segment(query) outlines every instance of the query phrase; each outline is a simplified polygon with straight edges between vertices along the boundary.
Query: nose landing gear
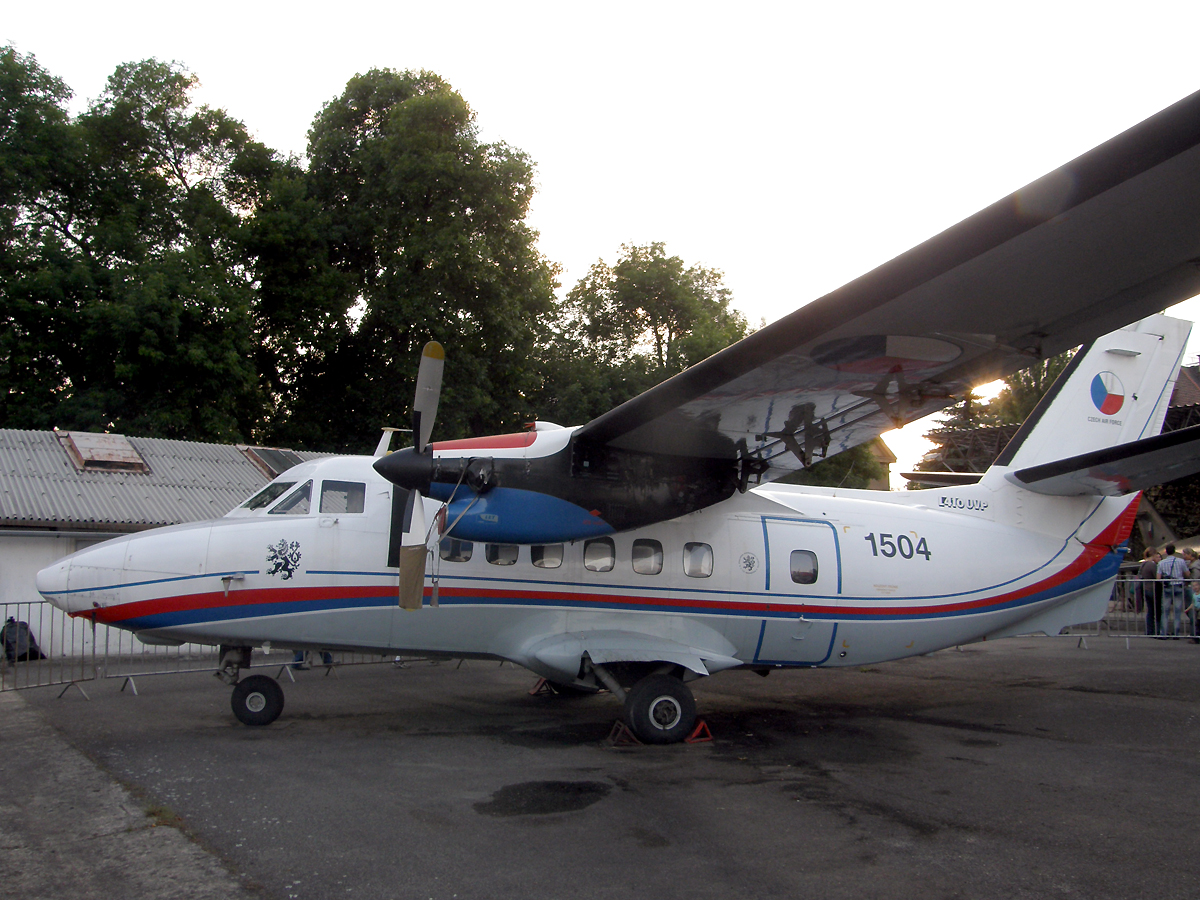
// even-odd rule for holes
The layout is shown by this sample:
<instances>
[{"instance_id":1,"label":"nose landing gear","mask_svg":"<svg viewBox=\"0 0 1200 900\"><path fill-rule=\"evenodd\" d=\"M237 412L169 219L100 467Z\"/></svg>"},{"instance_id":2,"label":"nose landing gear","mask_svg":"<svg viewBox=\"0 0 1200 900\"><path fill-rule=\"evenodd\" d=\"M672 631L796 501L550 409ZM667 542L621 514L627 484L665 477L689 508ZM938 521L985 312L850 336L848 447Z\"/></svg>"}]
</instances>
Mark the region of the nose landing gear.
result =
<instances>
[{"instance_id":1,"label":"nose landing gear","mask_svg":"<svg viewBox=\"0 0 1200 900\"><path fill-rule=\"evenodd\" d=\"M284 706L284 695L282 689L274 679L263 675L251 675L240 681L234 687L231 698L231 704L234 715L245 725L260 726L271 724L281 713Z\"/></svg>"},{"instance_id":2,"label":"nose landing gear","mask_svg":"<svg viewBox=\"0 0 1200 900\"><path fill-rule=\"evenodd\" d=\"M237 719L245 725L258 726L268 725L281 715L284 705L284 697L282 689L274 679L263 675L252 675L239 680L240 670L251 665L251 648L247 646L220 645L220 664L215 677L233 686L231 701L232 710Z\"/></svg>"}]
</instances>

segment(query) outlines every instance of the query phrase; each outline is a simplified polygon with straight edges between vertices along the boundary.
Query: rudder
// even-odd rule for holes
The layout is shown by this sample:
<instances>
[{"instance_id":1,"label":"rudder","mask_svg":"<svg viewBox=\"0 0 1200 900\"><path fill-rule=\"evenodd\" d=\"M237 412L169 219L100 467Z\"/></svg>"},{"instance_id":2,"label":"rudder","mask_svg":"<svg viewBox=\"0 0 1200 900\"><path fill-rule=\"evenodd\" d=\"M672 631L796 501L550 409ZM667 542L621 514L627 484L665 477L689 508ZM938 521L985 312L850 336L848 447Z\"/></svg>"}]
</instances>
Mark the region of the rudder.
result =
<instances>
[{"instance_id":1,"label":"rudder","mask_svg":"<svg viewBox=\"0 0 1200 900\"><path fill-rule=\"evenodd\" d=\"M1160 433L1192 323L1157 314L1102 337L1080 349L995 462L995 466L1022 469L1136 441Z\"/></svg>"}]
</instances>

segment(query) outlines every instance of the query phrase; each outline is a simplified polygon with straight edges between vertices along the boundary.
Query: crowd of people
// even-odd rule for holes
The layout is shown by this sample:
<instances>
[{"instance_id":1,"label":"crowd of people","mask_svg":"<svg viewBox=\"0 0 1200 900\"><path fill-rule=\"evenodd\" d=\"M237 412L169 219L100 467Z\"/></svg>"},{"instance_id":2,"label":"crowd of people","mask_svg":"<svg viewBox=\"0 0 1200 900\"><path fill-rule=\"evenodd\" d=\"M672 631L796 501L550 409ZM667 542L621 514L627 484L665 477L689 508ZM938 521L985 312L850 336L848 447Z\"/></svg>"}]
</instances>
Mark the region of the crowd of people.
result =
<instances>
[{"instance_id":1,"label":"crowd of people","mask_svg":"<svg viewBox=\"0 0 1200 900\"><path fill-rule=\"evenodd\" d=\"M1134 607L1137 612L1146 612L1146 634L1164 639L1190 636L1193 643L1200 643L1200 632L1197 628L1198 617L1197 598L1200 593L1200 558L1194 549L1184 549L1178 556L1173 542L1161 550L1146 548L1137 576L1134 591Z\"/></svg>"}]
</instances>

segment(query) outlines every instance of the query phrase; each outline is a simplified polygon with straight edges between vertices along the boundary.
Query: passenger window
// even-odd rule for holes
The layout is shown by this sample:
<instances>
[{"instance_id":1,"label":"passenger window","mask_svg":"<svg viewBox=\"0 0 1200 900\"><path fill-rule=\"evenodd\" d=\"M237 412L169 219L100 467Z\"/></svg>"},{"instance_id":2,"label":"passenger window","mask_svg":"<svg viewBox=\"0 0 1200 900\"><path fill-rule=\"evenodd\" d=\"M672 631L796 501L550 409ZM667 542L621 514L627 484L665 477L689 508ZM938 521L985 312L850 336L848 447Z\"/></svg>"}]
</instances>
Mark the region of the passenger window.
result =
<instances>
[{"instance_id":1,"label":"passenger window","mask_svg":"<svg viewBox=\"0 0 1200 900\"><path fill-rule=\"evenodd\" d=\"M615 565L615 544L610 538L600 538L586 542L584 550L584 567L590 571L599 572L611 571Z\"/></svg>"},{"instance_id":2,"label":"passenger window","mask_svg":"<svg viewBox=\"0 0 1200 900\"><path fill-rule=\"evenodd\" d=\"M311 480L294 491L269 511L269 514L278 515L307 515L309 511L312 486Z\"/></svg>"},{"instance_id":3,"label":"passenger window","mask_svg":"<svg viewBox=\"0 0 1200 900\"><path fill-rule=\"evenodd\" d=\"M532 564L537 567L551 569L560 567L563 561L564 547L561 543L552 545L534 545L530 548Z\"/></svg>"},{"instance_id":4,"label":"passenger window","mask_svg":"<svg viewBox=\"0 0 1200 900\"><path fill-rule=\"evenodd\" d=\"M320 513L345 514L360 513L364 512L365 494L365 483L327 480L323 482L319 509Z\"/></svg>"},{"instance_id":5,"label":"passenger window","mask_svg":"<svg viewBox=\"0 0 1200 900\"><path fill-rule=\"evenodd\" d=\"M818 563L816 554L808 550L792 550L790 557L790 568L792 581L799 584L812 584L816 582L818 575Z\"/></svg>"},{"instance_id":6,"label":"passenger window","mask_svg":"<svg viewBox=\"0 0 1200 900\"><path fill-rule=\"evenodd\" d=\"M497 544L485 544L485 558L488 563L500 566L510 566L518 561L519 545Z\"/></svg>"},{"instance_id":7,"label":"passenger window","mask_svg":"<svg viewBox=\"0 0 1200 900\"><path fill-rule=\"evenodd\" d=\"M268 505L296 484L293 480L288 482L274 482L268 485L243 504L241 508L250 509L259 509Z\"/></svg>"},{"instance_id":8,"label":"passenger window","mask_svg":"<svg viewBox=\"0 0 1200 900\"><path fill-rule=\"evenodd\" d=\"M713 569L713 552L711 546L705 543L695 542L689 542L684 545L683 558L683 566L686 575L697 578L705 578L711 576Z\"/></svg>"},{"instance_id":9,"label":"passenger window","mask_svg":"<svg viewBox=\"0 0 1200 900\"><path fill-rule=\"evenodd\" d=\"M465 562L470 560L473 552L473 543L450 537L441 539L439 553L441 559L450 562Z\"/></svg>"},{"instance_id":10,"label":"passenger window","mask_svg":"<svg viewBox=\"0 0 1200 900\"><path fill-rule=\"evenodd\" d=\"M634 541L632 551L632 566L636 573L646 575L655 575L661 573L663 566L663 549L661 543L655 540L642 539Z\"/></svg>"}]
</instances>

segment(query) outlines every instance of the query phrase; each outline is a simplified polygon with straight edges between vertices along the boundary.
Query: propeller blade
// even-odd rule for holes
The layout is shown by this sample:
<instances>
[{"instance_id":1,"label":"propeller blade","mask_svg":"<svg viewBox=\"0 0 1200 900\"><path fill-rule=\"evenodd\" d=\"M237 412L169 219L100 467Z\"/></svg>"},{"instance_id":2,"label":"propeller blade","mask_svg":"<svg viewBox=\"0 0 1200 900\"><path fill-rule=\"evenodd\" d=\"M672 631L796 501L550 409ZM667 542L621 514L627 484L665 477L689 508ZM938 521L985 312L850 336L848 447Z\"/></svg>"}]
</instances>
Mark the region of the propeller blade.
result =
<instances>
[{"instance_id":1,"label":"propeller blade","mask_svg":"<svg viewBox=\"0 0 1200 900\"><path fill-rule=\"evenodd\" d=\"M413 410L414 414L413 434L415 447L418 453L423 452L428 443L436 417L440 394L444 365L444 349L438 341L430 341L424 346L418 372Z\"/></svg>"}]
</instances>

